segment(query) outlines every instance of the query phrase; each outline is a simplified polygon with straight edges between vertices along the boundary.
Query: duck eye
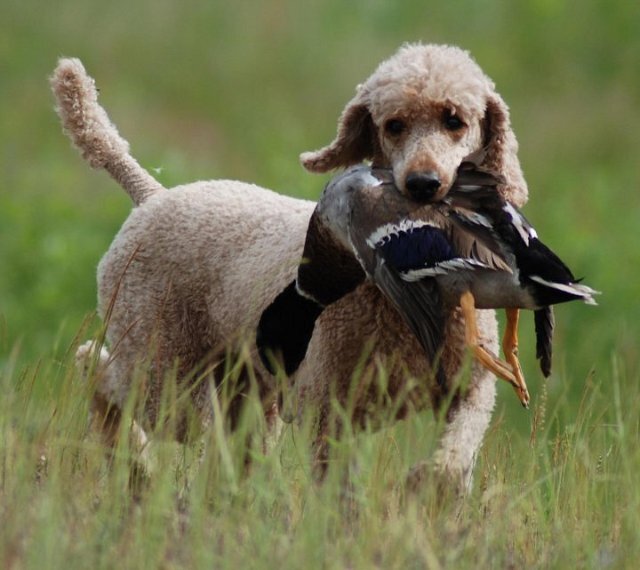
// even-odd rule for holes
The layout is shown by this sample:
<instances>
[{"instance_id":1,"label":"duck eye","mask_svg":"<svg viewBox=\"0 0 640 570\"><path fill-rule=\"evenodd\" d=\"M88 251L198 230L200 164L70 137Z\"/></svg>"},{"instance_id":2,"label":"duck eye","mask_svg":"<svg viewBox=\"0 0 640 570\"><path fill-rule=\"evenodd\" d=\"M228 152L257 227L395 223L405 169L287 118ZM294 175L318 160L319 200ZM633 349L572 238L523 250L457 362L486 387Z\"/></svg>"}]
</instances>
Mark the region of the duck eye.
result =
<instances>
[{"instance_id":1,"label":"duck eye","mask_svg":"<svg viewBox=\"0 0 640 570\"><path fill-rule=\"evenodd\" d=\"M392 136L397 136L403 133L406 129L406 125L403 120L397 119L390 119L384 124L384 128L385 132Z\"/></svg>"},{"instance_id":2,"label":"duck eye","mask_svg":"<svg viewBox=\"0 0 640 570\"><path fill-rule=\"evenodd\" d=\"M456 115L450 110L446 109L443 114L443 122L446 129L452 131L456 131L462 129L466 124Z\"/></svg>"}]
</instances>

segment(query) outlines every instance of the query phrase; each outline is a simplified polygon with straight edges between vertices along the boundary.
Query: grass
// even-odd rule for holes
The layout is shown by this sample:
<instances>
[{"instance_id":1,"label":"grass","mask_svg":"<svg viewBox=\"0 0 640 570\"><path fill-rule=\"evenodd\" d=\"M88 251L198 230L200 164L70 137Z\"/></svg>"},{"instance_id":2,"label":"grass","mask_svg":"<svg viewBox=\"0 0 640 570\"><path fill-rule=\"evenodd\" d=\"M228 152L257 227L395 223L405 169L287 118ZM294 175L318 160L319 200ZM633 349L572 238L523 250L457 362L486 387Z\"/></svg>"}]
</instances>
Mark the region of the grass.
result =
<instances>
[{"instance_id":1,"label":"grass","mask_svg":"<svg viewBox=\"0 0 640 570\"><path fill-rule=\"evenodd\" d=\"M0 562L3 567L303 567L635 567L640 548L639 366L640 306L637 301L640 259L636 236L640 209L640 153L639 8L632 3L581 2L580 9L554 1L510 2L361 2L272 0L225 3L200 0L179 5L168 0L59 2L5 0L0 7L0 385ZM523 318L521 351L534 402L530 413L520 410L509 387L500 385L496 412L476 467L474 490L462 508L440 500L428 484L418 497L405 497L397 485L412 464L431 455L439 429L429 413L341 442L336 451L342 463L357 459L351 492L356 509L345 508L341 470L335 467L325 487L316 488L309 478L308 435L304 429L288 428L270 455L256 455L250 474L240 477L244 440L208 434L204 452L161 443L154 448L155 475L137 500L127 490L129 451L123 443L109 469L102 445L87 429L87 390L72 366L73 347L95 332L95 266L131 207L127 197L104 174L90 171L61 134L46 81L59 55L80 56L101 89L101 99L140 160L168 186L200 178L226 177L252 181L288 194L315 198L326 180L303 172L296 155L331 141L339 113L356 85L402 42L417 40L457 43L471 51L509 103L532 198L525 211L542 236L591 285L603 292L598 309L575 304L558 307L554 376L545 384L535 370L531 315Z\"/></svg>"},{"instance_id":2,"label":"grass","mask_svg":"<svg viewBox=\"0 0 640 570\"><path fill-rule=\"evenodd\" d=\"M269 454L254 453L251 470L242 476L245 437L210 431L199 445L189 449L155 439L151 447L152 477L135 497L127 490L129 449L120 444L109 469L102 445L86 431L87 385L79 380L69 362L48 369L30 370L19 379L2 376L6 396L0 404L0 510L4 531L0 546L0 563L5 567L137 568L174 567L368 567L632 567L640 552L636 535L640 503L638 434L639 394L625 394L622 387L635 381L613 364L609 372L614 398L588 378L576 414L567 422L565 401L551 402L545 391L531 412L533 427L528 439L511 434L503 415L496 417L476 467L476 486L464 504L439 500L436 489L427 485L418 495L405 495L401 482L410 464L433 450L438 428L428 414L418 414L406 423L344 439L336 448L336 461L323 488L312 483L308 457L309 439L307 430L287 427ZM60 379L42 394L36 407L32 393L41 377ZM345 465L355 463L348 500L343 494ZM257 405L247 415L251 423Z\"/></svg>"}]
</instances>

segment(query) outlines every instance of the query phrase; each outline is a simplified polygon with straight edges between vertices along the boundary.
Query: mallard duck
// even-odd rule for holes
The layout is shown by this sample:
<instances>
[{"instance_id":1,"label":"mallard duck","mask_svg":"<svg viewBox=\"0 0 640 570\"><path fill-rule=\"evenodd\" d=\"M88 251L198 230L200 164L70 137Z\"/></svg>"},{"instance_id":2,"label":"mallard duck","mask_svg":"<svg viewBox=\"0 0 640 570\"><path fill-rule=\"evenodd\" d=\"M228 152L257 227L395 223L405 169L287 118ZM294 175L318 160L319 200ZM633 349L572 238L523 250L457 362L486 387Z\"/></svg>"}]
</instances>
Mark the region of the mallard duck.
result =
<instances>
[{"instance_id":1,"label":"mallard duck","mask_svg":"<svg viewBox=\"0 0 640 570\"><path fill-rule=\"evenodd\" d=\"M518 210L496 191L500 178L481 170L472 162L464 162L459 169L456 182L442 202L421 203L403 196L394 185L390 171L362 166L353 167L327 185L310 220L303 255L296 278L264 312L258 327L257 343L264 364L275 373L274 355L279 355L286 374L291 376L303 359L317 318L325 307L347 294L366 279L372 280L397 309L419 340L430 362L437 363L443 340L445 315L460 306L465 322L465 340L475 358L488 369L513 385L522 404L527 408L530 397L517 355L519 309L535 310L536 352L543 374L549 376L551 369L551 344L554 325L552 305L573 300L594 304L596 291L580 283L565 264L539 240L535 230ZM506 363L479 345L475 316L475 309L506 309L507 323L502 345ZM446 379L439 365L433 372L441 387L446 387Z\"/></svg>"}]
</instances>

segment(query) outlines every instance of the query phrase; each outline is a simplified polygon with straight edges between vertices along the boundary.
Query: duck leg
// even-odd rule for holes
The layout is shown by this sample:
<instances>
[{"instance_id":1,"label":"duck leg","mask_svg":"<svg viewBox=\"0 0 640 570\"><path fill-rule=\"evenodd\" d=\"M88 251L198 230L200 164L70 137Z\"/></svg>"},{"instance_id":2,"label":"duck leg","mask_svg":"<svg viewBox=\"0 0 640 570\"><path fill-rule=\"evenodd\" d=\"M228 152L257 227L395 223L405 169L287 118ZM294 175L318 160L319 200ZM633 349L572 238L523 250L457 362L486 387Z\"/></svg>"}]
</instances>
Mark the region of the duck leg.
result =
<instances>
[{"instance_id":1,"label":"duck leg","mask_svg":"<svg viewBox=\"0 0 640 570\"><path fill-rule=\"evenodd\" d=\"M525 384L524 391L519 384L518 379L512 369L511 365L501 360L492 354L479 344L475 308L475 301L471 291L467 291L460 297L460 304L465 323L465 340L467 345L473 352L474 358L487 369L496 375L512 384L523 406L527 407L529 399Z\"/></svg>"},{"instance_id":2,"label":"duck leg","mask_svg":"<svg viewBox=\"0 0 640 570\"><path fill-rule=\"evenodd\" d=\"M516 379L516 385L514 385L519 398L525 408L528 408L530 398L526 383L518 357L518 335L519 309L515 308L509 308L505 310L507 321L502 343L502 348L506 360L511 366Z\"/></svg>"}]
</instances>

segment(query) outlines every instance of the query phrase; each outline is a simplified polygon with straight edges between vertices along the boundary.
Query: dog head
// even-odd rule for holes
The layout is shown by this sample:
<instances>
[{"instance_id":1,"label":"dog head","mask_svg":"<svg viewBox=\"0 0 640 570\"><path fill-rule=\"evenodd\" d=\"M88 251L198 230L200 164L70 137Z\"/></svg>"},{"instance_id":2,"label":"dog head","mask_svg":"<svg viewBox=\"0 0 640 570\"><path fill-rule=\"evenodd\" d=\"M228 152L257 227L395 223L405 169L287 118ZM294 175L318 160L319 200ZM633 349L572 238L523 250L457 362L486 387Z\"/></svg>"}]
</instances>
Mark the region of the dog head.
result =
<instances>
[{"instance_id":1,"label":"dog head","mask_svg":"<svg viewBox=\"0 0 640 570\"><path fill-rule=\"evenodd\" d=\"M441 200L449 191L461 162L471 154L484 150L484 157L481 166L501 175L505 182L499 189L507 199L520 206L527 200L527 189L517 155L518 145L510 124L508 107L496 92L493 83L466 52L456 47L414 44L403 46L394 56L382 63L364 83L358 86L355 97L348 103L339 120L336 139L329 145L317 151L305 153L300 157L304 167L313 172L323 172L369 160L376 167L392 168L395 185L406 195L414 199L427 202Z\"/></svg>"}]
</instances>

